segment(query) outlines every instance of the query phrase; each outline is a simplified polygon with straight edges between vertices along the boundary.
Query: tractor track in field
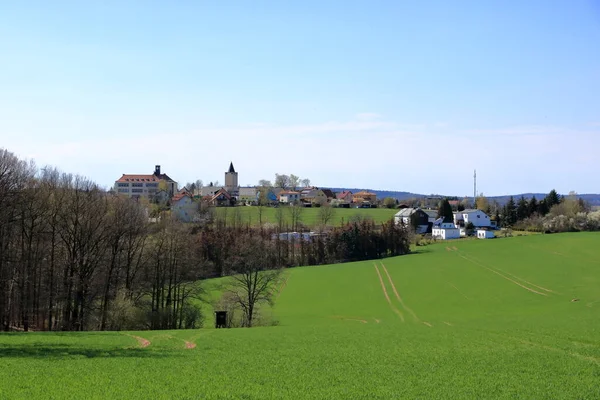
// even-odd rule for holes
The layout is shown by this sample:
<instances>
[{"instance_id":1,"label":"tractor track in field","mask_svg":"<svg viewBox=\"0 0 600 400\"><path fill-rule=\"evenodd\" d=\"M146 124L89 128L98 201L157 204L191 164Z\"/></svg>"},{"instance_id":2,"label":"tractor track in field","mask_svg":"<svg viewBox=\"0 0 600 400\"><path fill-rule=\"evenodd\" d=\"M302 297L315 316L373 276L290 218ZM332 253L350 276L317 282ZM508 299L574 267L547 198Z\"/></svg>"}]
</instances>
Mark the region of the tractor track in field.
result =
<instances>
[{"instance_id":1,"label":"tractor track in field","mask_svg":"<svg viewBox=\"0 0 600 400\"><path fill-rule=\"evenodd\" d=\"M185 346L185 349L193 349L196 347L196 343L180 338L173 336L169 334L161 334L163 335L154 336L155 339L162 338L170 339L184 342ZM144 338L139 338L142 339Z\"/></svg>"},{"instance_id":2,"label":"tractor track in field","mask_svg":"<svg viewBox=\"0 0 600 400\"><path fill-rule=\"evenodd\" d=\"M289 273L288 273L280 286L277 293L276 298L278 299L280 296L282 292L286 286L288 282L290 275Z\"/></svg>"},{"instance_id":3,"label":"tractor track in field","mask_svg":"<svg viewBox=\"0 0 600 400\"><path fill-rule=\"evenodd\" d=\"M516 275L494 266L492 268L502 273L512 277L524 283L544 291L560 295L561 294L551 289L546 288L528 281ZM481 263L481 261L474 257L469 255L468 257L473 260Z\"/></svg>"},{"instance_id":4,"label":"tractor track in field","mask_svg":"<svg viewBox=\"0 0 600 400\"><path fill-rule=\"evenodd\" d=\"M125 335L135 339L138 343L141 348L146 348L150 346L151 344L151 342L149 340L142 337L128 334Z\"/></svg>"},{"instance_id":5,"label":"tractor track in field","mask_svg":"<svg viewBox=\"0 0 600 400\"><path fill-rule=\"evenodd\" d=\"M542 344L523 339L517 339L511 337L511 339L519 341L520 343L544 349L548 351L556 352L568 355L581 360L593 362L600 365L600 359L596 357L583 355L575 352L562 349Z\"/></svg>"},{"instance_id":6,"label":"tractor track in field","mask_svg":"<svg viewBox=\"0 0 600 400\"><path fill-rule=\"evenodd\" d=\"M593 362L594 363L600 365L600 358L592 356L584 355L576 352L563 349L539 343L523 338L519 338L497 332L483 330L483 332L501 337L501 338L508 339L521 344L539 348L548 351L558 353L565 354L583 361ZM555 338L554 337L547 335L543 335L551 338ZM578 341L573 343L579 343Z\"/></svg>"},{"instance_id":7,"label":"tractor track in field","mask_svg":"<svg viewBox=\"0 0 600 400\"><path fill-rule=\"evenodd\" d=\"M408 307L404 302L402 298L399 294L393 281L387 269L384 264L380 262L380 264L384 271L389 281L393 291L397 299L405 310L410 314L411 314L416 321L420 321L420 320L411 308Z\"/></svg>"},{"instance_id":8,"label":"tractor track in field","mask_svg":"<svg viewBox=\"0 0 600 400\"><path fill-rule=\"evenodd\" d=\"M451 282L446 282L457 291L464 297L468 300L473 300L465 294L456 286Z\"/></svg>"},{"instance_id":9,"label":"tractor track in field","mask_svg":"<svg viewBox=\"0 0 600 400\"><path fill-rule=\"evenodd\" d=\"M367 324L368 322L367 320L359 318L350 318L343 316L333 316L332 318L340 319L342 320L349 321L353 321L360 322L364 324Z\"/></svg>"},{"instance_id":10,"label":"tractor track in field","mask_svg":"<svg viewBox=\"0 0 600 400\"><path fill-rule=\"evenodd\" d=\"M374 267L377 273L382 289L382 290L389 305L392 310L393 311L398 315L402 322L406 322L404 316L400 310L399 310L393 305L389 296L383 280L382 276L376 263L375 262Z\"/></svg>"},{"instance_id":11,"label":"tractor track in field","mask_svg":"<svg viewBox=\"0 0 600 400\"><path fill-rule=\"evenodd\" d=\"M518 282L487 266L475 260L471 259L467 257L462 254L458 253L459 257L460 257L476 265L496 274L506 280L511 282L520 287L535 294L548 297L548 294L541 292L526 286Z\"/></svg>"}]
</instances>

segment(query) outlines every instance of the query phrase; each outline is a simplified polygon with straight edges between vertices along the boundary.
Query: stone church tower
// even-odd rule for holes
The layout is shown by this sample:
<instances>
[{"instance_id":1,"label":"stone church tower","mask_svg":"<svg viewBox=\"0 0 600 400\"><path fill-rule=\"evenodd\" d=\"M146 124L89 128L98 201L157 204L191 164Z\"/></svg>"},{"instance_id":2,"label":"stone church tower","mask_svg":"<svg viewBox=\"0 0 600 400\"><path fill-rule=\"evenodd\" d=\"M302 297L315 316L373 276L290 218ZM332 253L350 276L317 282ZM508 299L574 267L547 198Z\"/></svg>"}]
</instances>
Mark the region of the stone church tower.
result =
<instances>
[{"instance_id":1,"label":"stone church tower","mask_svg":"<svg viewBox=\"0 0 600 400\"><path fill-rule=\"evenodd\" d=\"M231 161L229 168L229 169L225 174L225 188L228 192L233 194L239 190L238 181L238 174L235 170L233 165Z\"/></svg>"}]
</instances>

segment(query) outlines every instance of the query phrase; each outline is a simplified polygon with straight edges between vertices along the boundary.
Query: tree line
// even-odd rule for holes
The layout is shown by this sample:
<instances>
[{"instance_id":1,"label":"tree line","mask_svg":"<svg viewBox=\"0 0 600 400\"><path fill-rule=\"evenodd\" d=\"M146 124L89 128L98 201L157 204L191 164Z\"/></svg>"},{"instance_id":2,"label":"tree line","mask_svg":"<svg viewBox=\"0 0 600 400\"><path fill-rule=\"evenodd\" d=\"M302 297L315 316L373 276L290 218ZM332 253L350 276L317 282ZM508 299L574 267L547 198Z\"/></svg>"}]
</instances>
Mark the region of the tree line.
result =
<instances>
[{"instance_id":1,"label":"tree line","mask_svg":"<svg viewBox=\"0 0 600 400\"><path fill-rule=\"evenodd\" d=\"M302 265L313 265L405 254L409 251L408 232L392 223L377 225L370 221L355 221L333 230L326 236L319 236L306 240L282 240L280 234L288 227L280 226L254 228L243 224L228 225L217 219L208 219L198 224L183 224L166 217L157 223L149 223L148 212L142 203L107 192L91 181L81 176L61 172L51 167L38 168L32 163L21 160L10 152L0 149L0 330L60 330L71 331L94 330L195 328L201 324L202 279L224 276L242 276L251 264L258 277L262 271ZM259 261L249 263L252 253ZM256 296L257 301L265 296Z\"/></svg>"}]
</instances>

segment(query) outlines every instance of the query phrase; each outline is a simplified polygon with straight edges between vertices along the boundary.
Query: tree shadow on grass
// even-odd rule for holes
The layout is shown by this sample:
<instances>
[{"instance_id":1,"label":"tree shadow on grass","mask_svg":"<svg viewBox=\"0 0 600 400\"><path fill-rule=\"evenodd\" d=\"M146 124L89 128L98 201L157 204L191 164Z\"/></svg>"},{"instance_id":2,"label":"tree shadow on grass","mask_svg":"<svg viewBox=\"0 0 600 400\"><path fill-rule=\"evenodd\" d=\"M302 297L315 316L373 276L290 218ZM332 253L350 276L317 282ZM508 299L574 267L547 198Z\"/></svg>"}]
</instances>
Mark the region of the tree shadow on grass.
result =
<instances>
[{"instance_id":1,"label":"tree shadow on grass","mask_svg":"<svg viewBox=\"0 0 600 400\"><path fill-rule=\"evenodd\" d=\"M78 346L43 344L30 344L8 345L4 344L0 346L0 359L5 358L37 358L41 359L78 358L84 357L87 358L167 358L179 357L182 355L165 350L156 350L137 348L94 348Z\"/></svg>"},{"instance_id":2,"label":"tree shadow on grass","mask_svg":"<svg viewBox=\"0 0 600 400\"><path fill-rule=\"evenodd\" d=\"M419 247L419 248L415 250L411 250L411 252L406 254L407 255L416 255L430 253L434 251L430 249L425 247Z\"/></svg>"}]
</instances>

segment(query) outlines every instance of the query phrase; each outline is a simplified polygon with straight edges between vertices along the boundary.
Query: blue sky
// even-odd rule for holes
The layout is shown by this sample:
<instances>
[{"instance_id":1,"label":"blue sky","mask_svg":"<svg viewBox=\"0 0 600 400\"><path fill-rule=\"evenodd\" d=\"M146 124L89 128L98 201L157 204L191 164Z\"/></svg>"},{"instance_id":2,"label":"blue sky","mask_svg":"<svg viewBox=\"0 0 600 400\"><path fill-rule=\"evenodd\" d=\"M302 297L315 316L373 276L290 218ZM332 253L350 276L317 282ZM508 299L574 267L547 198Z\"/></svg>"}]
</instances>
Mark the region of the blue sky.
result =
<instances>
[{"instance_id":1,"label":"blue sky","mask_svg":"<svg viewBox=\"0 0 600 400\"><path fill-rule=\"evenodd\" d=\"M472 195L472 172L477 167L479 188L487 195L556 190L600 193L597 170L600 141L600 3L596 1L498 1L416 2L402 1L202 2L198 1L0 2L0 145L25 158L87 176L108 187L123 173L151 173L155 164L181 183L194 180L220 181L231 160L238 169L241 184L255 184L261 178L273 179L275 173L294 173L319 186L355 187L459 195Z\"/></svg>"}]
</instances>

